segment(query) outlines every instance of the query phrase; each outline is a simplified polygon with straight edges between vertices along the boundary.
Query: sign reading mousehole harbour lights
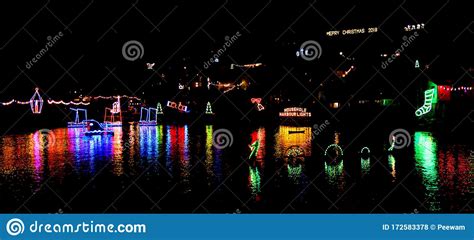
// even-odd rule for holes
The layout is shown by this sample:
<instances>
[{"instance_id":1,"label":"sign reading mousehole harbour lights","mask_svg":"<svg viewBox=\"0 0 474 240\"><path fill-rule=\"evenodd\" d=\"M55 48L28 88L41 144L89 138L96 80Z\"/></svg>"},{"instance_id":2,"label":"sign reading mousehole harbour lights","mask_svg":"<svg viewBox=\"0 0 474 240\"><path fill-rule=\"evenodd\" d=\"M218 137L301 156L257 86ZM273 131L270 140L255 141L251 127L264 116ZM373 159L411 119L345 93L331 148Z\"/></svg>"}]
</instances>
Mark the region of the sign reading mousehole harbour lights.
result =
<instances>
[{"instance_id":1,"label":"sign reading mousehole harbour lights","mask_svg":"<svg viewBox=\"0 0 474 240\"><path fill-rule=\"evenodd\" d=\"M284 112L280 112L279 115L281 117L311 117L311 112L307 112L306 109L307 108L294 107L290 107L292 108L286 108L285 107Z\"/></svg>"}]
</instances>

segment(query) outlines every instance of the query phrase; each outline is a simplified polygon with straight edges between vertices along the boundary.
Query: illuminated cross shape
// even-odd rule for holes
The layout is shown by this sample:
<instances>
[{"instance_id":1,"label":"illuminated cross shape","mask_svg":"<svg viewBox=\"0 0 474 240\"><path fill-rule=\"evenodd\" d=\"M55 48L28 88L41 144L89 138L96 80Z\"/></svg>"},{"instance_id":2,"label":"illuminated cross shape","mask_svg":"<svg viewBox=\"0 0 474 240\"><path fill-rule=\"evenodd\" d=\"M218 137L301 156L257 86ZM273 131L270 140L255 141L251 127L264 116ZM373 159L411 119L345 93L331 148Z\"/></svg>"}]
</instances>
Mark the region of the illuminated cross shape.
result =
<instances>
[{"instance_id":1,"label":"illuminated cross shape","mask_svg":"<svg viewBox=\"0 0 474 240\"><path fill-rule=\"evenodd\" d=\"M37 88L35 88L35 92L31 98L29 104L30 102L30 107L33 114L40 114L42 110L43 104L43 100L38 91L40 90Z\"/></svg>"}]
</instances>

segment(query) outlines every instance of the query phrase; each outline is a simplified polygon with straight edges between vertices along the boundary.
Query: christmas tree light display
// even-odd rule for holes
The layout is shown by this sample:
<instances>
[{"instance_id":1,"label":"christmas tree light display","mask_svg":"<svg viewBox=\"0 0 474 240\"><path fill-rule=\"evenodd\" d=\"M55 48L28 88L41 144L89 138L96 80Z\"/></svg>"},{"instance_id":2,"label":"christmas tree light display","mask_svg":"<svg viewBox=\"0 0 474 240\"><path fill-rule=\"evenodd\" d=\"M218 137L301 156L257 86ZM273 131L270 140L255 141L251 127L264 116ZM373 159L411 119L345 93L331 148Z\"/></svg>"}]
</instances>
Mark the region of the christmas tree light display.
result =
<instances>
[{"instance_id":1,"label":"christmas tree light display","mask_svg":"<svg viewBox=\"0 0 474 240\"><path fill-rule=\"evenodd\" d=\"M163 115L163 113L164 115L163 110L161 105L158 101L157 105L156 110L157 108L157 114L159 115Z\"/></svg>"},{"instance_id":2,"label":"christmas tree light display","mask_svg":"<svg viewBox=\"0 0 474 240\"><path fill-rule=\"evenodd\" d=\"M207 102L206 109L205 113L210 115L213 114L214 114L212 110L212 108L210 102Z\"/></svg>"}]
</instances>

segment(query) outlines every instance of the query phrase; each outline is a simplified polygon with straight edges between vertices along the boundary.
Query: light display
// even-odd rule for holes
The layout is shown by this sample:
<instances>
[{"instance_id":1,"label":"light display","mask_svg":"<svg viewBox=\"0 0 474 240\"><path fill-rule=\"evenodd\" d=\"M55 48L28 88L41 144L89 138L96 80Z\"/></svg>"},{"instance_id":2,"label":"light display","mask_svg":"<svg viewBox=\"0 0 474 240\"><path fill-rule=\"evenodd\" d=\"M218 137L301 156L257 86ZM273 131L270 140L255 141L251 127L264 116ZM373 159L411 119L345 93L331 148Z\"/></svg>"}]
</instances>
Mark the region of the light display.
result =
<instances>
[{"instance_id":1,"label":"light display","mask_svg":"<svg viewBox=\"0 0 474 240\"><path fill-rule=\"evenodd\" d=\"M451 100L451 91L449 86L438 86L438 97L440 101L447 101Z\"/></svg>"},{"instance_id":2,"label":"light display","mask_svg":"<svg viewBox=\"0 0 474 240\"><path fill-rule=\"evenodd\" d=\"M168 101L167 103L167 107L169 107L175 109L176 109L181 112L188 112L188 108L187 106L182 104L181 102L177 103L172 101Z\"/></svg>"},{"instance_id":3,"label":"light display","mask_svg":"<svg viewBox=\"0 0 474 240\"><path fill-rule=\"evenodd\" d=\"M367 147L363 147L360 152L362 154L370 154L370 149Z\"/></svg>"},{"instance_id":4,"label":"light display","mask_svg":"<svg viewBox=\"0 0 474 240\"><path fill-rule=\"evenodd\" d=\"M95 120L91 119L85 121L87 129L84 133L86 136L103 135L101 134L108 135L114 135L114 131L106 129L109 125L108 126L107 122L103 124L100 123Z\"/></svg>"},{"instance_id":5,"label":"light display","mask_svg":"<svg viewBox=\"0 0 474 240\"><path fill-rule=\"evenodd\" d=\"M105 108L104 119L104 123L108 124L110 126L121 126L122 124L122 114L120 102L120 96L117 96L117 101L116 101L112 104L112 108ZM120 115L118 120L116 120L116 114ZM110 115L108 115L108 112L110 112Z\"/></svg>"},{"instance_id":6,"label":"light display","mask_svg":"<svg viewBox=\"0 0 474 240\"><path fill-rule=\"evenodd\" d=\"M69 128L80 127L85 127L85 122L83 122L88 120L87 115L87 109L73 108L71 108L69 109L75 112L75 118L74 122L68 122L68 126ZM84 120L81 121L80 119L79 112L83 112L84 114Z\"/></svg>"},{"instance_id":7,"label":"light display","mask_svg":"<svg viewBox=\"0 0 474 240\"><path fill-rule=\"evenodd\" d=\"M418 60L416 60L415 63L415 68L420 68L420 65Z\"/></svg>"},{"instance_id":8,"label":"light display","mask_svg":"<svg viewBox=\"0 0 474 240\"><path fill-rule=\"evenodd\" d=\"M257 195L261 190L260 191L261 185L261 180L260 173L257 167L253 167L249 166L249 182L251 190L253 195Z\"/></svg>"},{"instance_id":9,"label":"light display","mask_svg":"<svg viewBox=\"0 0 474 240\"><path fill-rule=\"evenodd\" d=\"M342 189L345 183L344 174L344 166L343 161L338 162L340 163L331 164L324 162L325 173L325 177L329 185Z\"/></svg>"},{"instance_id":10,"label":"light display","mask_svg":"<svg viewBox=\"0 0 474 240\"><path fill-rule=\"evenodd\" d=\"M393 155L389 154L391 155L388 155L388 164L390 169L390 173L392 177L392 182L395 182L397 176L396 167L396 161Z\"/></svg>"},{"instance_id":11,"label":"light display","mask_svg":"<svg viewBox=\"0 0 474 240\"><path fill-rule=\"evenodd\" d=\"M424 29L425 25L426 24L423 23L414 25L408 25L404 27L404 30L408 32L409 31L413 31L417 30Z\"/></svg>"},{"instance_id":12,"label":"light display","mask_svg":"<svg viewBox=\"0 0 474 240\"><path fill-rule=\"evenodd\" d=\"M303 168L301 163L295 166L290 165L292 164L287 164L288 176L293 182L297 182L297 180L301 177Z\"/></svg>"},{"instance_id":13,"label":"light display","mask_svg":"<svg viewBox=\"0 0 474 240\"><path fill-rule=\"evenodd\" d=\"M343 151L341 147L337 144L332 144L328 146L325 151L324 156L328 156L328 151L333 148L336 150L337 151L335 151L338 156L343 156Z\"/></svg>"},{"instance_id":14,"label":"light display","mask_svg":"<svg viewBox=\"0 0 474 240\"><path fill-rule=\"evenodd\" d=\"M33 114L40 114L42 110L43 104L43 100L39 93L39 89L37 88L35 88L35 92L31 98L29 104L30 102L30 107Z\"/></svg>"},{"instance_id":15,"label":"light display","mask_svg":"<svg viewBox=\"0 0 474 240\"><path fill-rule=\"evenodd\" d=\"M251 98L251 103L256 104L257 106L257 110L260 111L264 110L265 109L263 105L261 103L262 99L260 98Z\"/></svg>"},{"instance_id":16,"label":"light display","mask_svg":"<svg viewBox=\"0 0 474 240\"><path fill-rule=\"evenodd\" d=\"M149 112L148 108L141 107L140 114L140 122L144 122L148 121L149 116ZM145 111L145 115L144 113Z\"/></svg>"},{"instance_id":17,"label":"light display","mask_svg":"<svg viewBox=\"0 0 474 240\"><path fill-rule=\"evenodd\" d=\"M454 91L454 92L458 91L465 92L473 90L473 88L471 87L462 86L458 87L444 86L440 86L442 85L438 86L438 89L441 89L452 92Z\"/></svg>"},{"instance_id":18,"label":"light display","mask_svg":"<svg viewBox=\"0 0 474 240\"><path fill-rule=\"evenodd\" d=\"M148 70L152 70L155 64L156 63L146 63L147 68Z\"/></svg>"},{"instance_id":19,"label":"light display","mask_svg":"<svg viewBox=\"0 0 474 240\"><path fill-rule=\"evenodd\" d=\"M206 109L205 113L209 115L214 114L212 111L212 108L210 102L207 102Z\"/></svg>"},{"instance_id":20,"label":"light display","mask_svg":"<svg viewBox=\"0 0 474 240\"><path fill-rule=\"evenodd\" d=\"M435 91L435 89L429 89L424 92L424 102L423 106L416 110L415 115L419 117L431 111L434 97Z\"/></svg>"},{"instance_id":21,"label":"light display","mask_svg":"<svg viewBox=\"0 0 474 240\"><path fill-rule=\"evenodd\" d=\"M157 113L158 112L156 108L146 108L142 107L140 113L140 119L139 124L143 126L157 125ZM151 117L154 116L154 118ZM153 113L154 111L154 115Z\"/></svg>"},{"instance_id":22,"label":"light display","mask_svg":"<svg viewBox=\"0 0 474 240\"><path fill-rule=\"evenodd\" d=\"M280 112L279 115L281 117L311 117L311 112L306 112L306 108L294 107L290 107L292 108L286 108L285 107L284 112Z\"/></svg>"},{"instance_id":23,"label":"light display","mask_svg":"<svg viewBox=\"0 0 474 240\"><path fill-rule=\"evenodd\" d=\"M312 131L311 127L297 127L280 125L279 127L278 134L275 135L275 151L274 156L278 158L284 157L285 159L288 155L288 151L291 149L295 150L293 146L297 146L302 149L305 157L310 157L312 154ZM297 134L291 134L291 132L300 132Z\"/></svg>"},{"instance_id":24,"label":"light display","mask_svg":"<svg viewBox=\"0 0 474 240\"><path fill-rule=\"evenodd\" d=\"M349 69L344 71L340 70L336 71L336 75L339 77L344 78L353 70L356 68L353 66L352 65Z\"/></svg>"},{"instance_id":25,"label":"light display","mask_svg":"<svg viewBox=\"0 0 474 240\"><path fill-rule=\"evenodd\" d=\"M369 173L370 171L370 157L366 159L362 158L361 159L361 171L362 175L365 175Z\"/></svg>"},{"instance_id":26,"label":"light display","mask_svg":"<svg viewBox=\"0 0 474 240\"><path fill-rule=\"evenodd\" d=\"M82 105L88 105L91 103L89 102L74 102L72 101L66 102L62 100L57 101L49 99L48 101L47 99L48 104L53 104L60 105L58 104L67 105L73 105L77 106Z\"/></svg>"},{"instance_id":27,"label":"light display","mask_svg":"<svg viewBox=\"0 0 474 240\"><path fill-rule=\"evenodd\" d=\"M48 99L46 102L51 105L51 104L62 105L73 105L77 106L82 105L87 106L85 105L90 105L90 100L96 100L100 99L111 100L119 98L126 98L133 99L141 102L141 98L124 95L121 95L123 96L89 96L83 97L83 101L72 101L56 100ZM5 102L1 102L1 105L6 106L13 104L25 105L30 104L35 104L35 102L31 100L27 101L20 101L13 99L12 100ZM41 101L37 103L44 102L39 94L38 93L37 97L41 98ZM33 95L36 95L36 91L35 94Z\"/></svg>"},{"instance_id":28,"label":"light display","mask_svg":"<svg viewBox=\"0 0 474 240\"><path fill-rule=\"evenodd\" d=\"M87 100L87 98L91 98L96 100L97 99L102 99L111 100L119 98L124 98L133 99L139 101L141 101L141 99L137 97L129 96L125 95L117 96L102 96L98 95L100 96L95 96L85 97Z\"/></svg>"},{"instance_id":29,"label":"light display","mask_svg":"<svg viewBox=\"0 0 474 240\"><path fill-rule=\"evenodd\" d=\"M157 105L156 110L157 108L157 115L163 115L163 113L164 115L163 110L161 105L158 101Z\"/></svg>"},{"instance_id":30,"label":"light display","mask_svg":"<svg viewBox=\"0 0 474 240\"><path fill-rule=\"evenodd\" d=\"M292 146L288 148L285 153L285 157L289 160L295 161L298 160L304 160L305 154L305 153L304 149L299 146Z\"/></svg>"},{"instance_id":31,"label":"light display","mask_svg":"<svg viewBox=\"0 0 474 240\"><path fill-rule=\"evenodd\" d=\"M261 63L255 63L253 64L246 64L242 65L236 64L231 64L230 69L234 69L234 67L247 68L254 68L259 67L264 65Z\"/></svg>"},{"instance_id":32,"label":"light display","mask_svg":"<svg viewBox=\"0 0 474 240\"><path fill-rule=\"evenodd\" d=\"M257 140L250 145L251 152L248 158L250 160L256 157L259 149L259 145L260 145L258 140Z\"/></svg>"},{"instance_id":33,"label":"light display","mask_svg":"<svg viewBox=\"0 0 474 240\"><path fill-rule=\"evenodd\" d=\"M352 29L338 30L330 31L326 32L326 36L330 37L344 35L351 35L369 33L374 33L378 32L378 28L376 27L370 27L368 28L358 28Z\"/></svg>"}]
</instances>

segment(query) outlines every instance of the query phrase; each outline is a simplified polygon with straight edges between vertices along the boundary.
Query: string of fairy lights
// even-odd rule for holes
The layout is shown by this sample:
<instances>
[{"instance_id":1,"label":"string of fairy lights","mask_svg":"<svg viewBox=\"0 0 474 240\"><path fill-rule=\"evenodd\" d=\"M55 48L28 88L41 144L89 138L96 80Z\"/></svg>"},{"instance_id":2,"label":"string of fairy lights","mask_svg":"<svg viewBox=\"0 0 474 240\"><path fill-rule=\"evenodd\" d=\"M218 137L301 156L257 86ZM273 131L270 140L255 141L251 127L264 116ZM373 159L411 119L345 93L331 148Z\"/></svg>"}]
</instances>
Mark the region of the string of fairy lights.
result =
<instances>
[{"instance_id":1,"label":"string of fairy lights","mask_svg":"<svg viewBox=\"0 0 474 240\"><path fill-rule=\"evenodd\" d=\"M141 101L141 99L137 97L124 95L114 96L104 96L98 95L100 96L87 96L82 98L82 101L69 101L59 100L47 99L46 103L52 105L63 105L67 106L71 105L76 106L81 106L79 105L85 106L90 105L90 100L97 100L101 99L108 100L113 100L121 98L126 98ZM35 88L35 91L32 97L27 101L22 101L14 99L8 100L10 101L0 102L0 106L7 106L15 104L22 105L30 105L31 109L34 114L40 114L43 106L45 102L41 96L39 92L39 88Z\"/></svg>"}]
</instances>

